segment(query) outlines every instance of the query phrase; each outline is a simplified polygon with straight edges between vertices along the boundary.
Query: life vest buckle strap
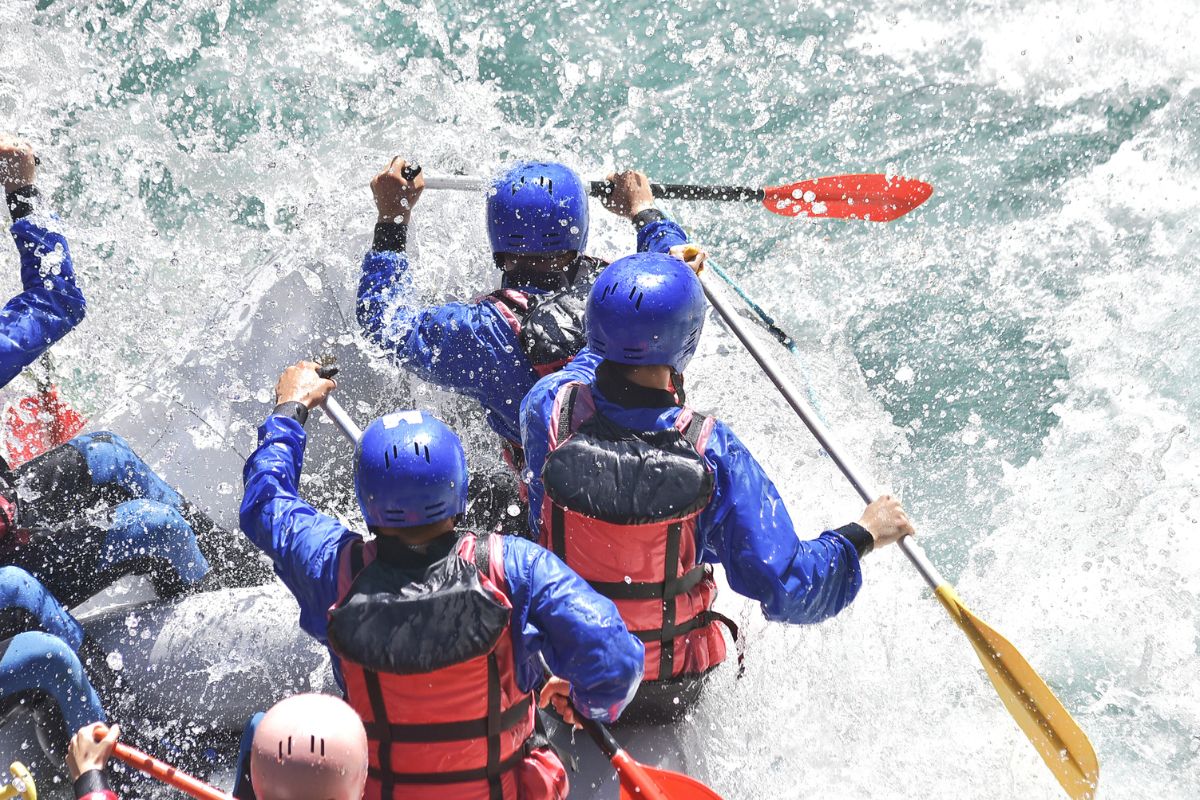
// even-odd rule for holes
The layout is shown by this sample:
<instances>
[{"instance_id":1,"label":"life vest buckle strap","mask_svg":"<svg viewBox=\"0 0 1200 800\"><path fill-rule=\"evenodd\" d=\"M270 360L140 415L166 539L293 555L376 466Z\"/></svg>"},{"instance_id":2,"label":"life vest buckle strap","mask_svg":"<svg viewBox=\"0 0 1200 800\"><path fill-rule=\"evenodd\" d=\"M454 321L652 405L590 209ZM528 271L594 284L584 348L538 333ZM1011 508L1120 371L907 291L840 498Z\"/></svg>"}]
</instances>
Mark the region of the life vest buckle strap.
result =
<instances>
[{"instance_id":1,"label":"life vest buckle strap","mask_svg":"<svg viewBox=\"0 0 1200 800\"><path fill-rule=\"evenodd\" d=\"M387 738L390 742L405 744L433 742L443 742L483 738L489 736L488 725L489 719L485 718L444 723L410 724L384 724L376 722L364 723L368 738L373 740ZM500 732L507 731L526 723L532 702L532 698L528 696L502 713L500 717Z\"/></svg>"},{"instance_id":2,"label":"life vest buckle strap","mask_svg":"<svg viewBox=\"0 0 1200 800\"><path fill-rule=\"evenodd\" d=\"M390 771L385 772L372 766L368 771L369 778L398 785L444 785L489 780L489 767L447 772L425 773L405 773ZM508 757L499 762L497 775L501 775L519 765L527 756L525 747L519 747ZM387 798L393 795L382 795Z\"/></svg>"},{"instance_id":3,"label":"life vest buckle strap","mask_svg":"<svg viewBox=\"0 0 1200 800\"><path fill-rule=\"evenodd\" d=\"M698 565L687 571L681 578L673 578L661 583L655 582L606 582L588 581L594 590L612 600L642 600L673 599L688 593L712 573L706 565Z\"/></svg>"}]
</instances>

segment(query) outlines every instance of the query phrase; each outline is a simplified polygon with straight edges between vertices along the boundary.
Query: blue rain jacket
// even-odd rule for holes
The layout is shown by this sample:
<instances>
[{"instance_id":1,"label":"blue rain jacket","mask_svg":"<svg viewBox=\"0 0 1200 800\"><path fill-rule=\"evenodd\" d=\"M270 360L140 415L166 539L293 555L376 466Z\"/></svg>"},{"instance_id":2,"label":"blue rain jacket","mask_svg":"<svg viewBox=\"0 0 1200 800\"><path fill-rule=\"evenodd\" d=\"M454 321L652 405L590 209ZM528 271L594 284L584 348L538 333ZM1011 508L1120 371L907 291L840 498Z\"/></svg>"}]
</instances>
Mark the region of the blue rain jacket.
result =
<instances>
[{"instance_id":1,"label":"blue rain jacket","mask_svg":"<svg viewBox=\"0 0 1200 800\"><path fill-rule=\"evenodd\" d=\"M697 551L702 562L723 564L730 587L736 592L759 601L767 619L791 623L816 623L837 614L854 599L862 583L858 552L849 539L834 531L824 531L816 540L800 540L778 491L748 449L725 424L717 420L703 455L715 475L715 488L711 501L701 514L697 526ZM597 411L618 424L635 431L672 428L681 408L626 408L606 400L593 383L600 358L586 347L565 369L539 380L521 405L530 507L530 530L538 532L544 491L540 476L548 451L550 416L559 388L571 381L591 384Z\"/></svg>"},{"instance_id":2,"label":"blue rain jacket","mask_svg":"<svg viewBox=\"0 0 1200 800\"><path fill-rule=\"evenodd\" d=\"M476 400L484 409L487 422L496 433L515 444L521 440L519 412L521 401L539 378L510 326L490 302L456 302L422 308L416 304L406 253L369 251L364 258L358 293L357 318L367 338L387 352L390 358L425 381ZM685 232L670 219L652 221L637 233L638 252L668 252L671 247L688 242ZM535 287L513 286L534 295L546 293Z\"/></svg>"},{"instance_id":3,"label":"blue rain jacket","mask_svg":"<svg viewBox=\"0 0 1200 800\"><path fill-rule=\"evenodd\" d=\"M593 718L611 722L634 696L643 674L644 645L628 632L613 602L599 595L553 554L528 541L516 537L502 536L505 571L513 607L511 625L518 682L523 690L531 690L544 680L539 655L543 656L553 673L571 682L576 706ZM332 517L320 513L299 497L297 488L306 440L304 428L293 419L272 415L259 427L259 445L244 468L245 493L240 512L241 528L272 559L276 572L300 602L300 627L327 646L327 613L338 598L339 560L347 544L360 536Z\"/></svg>"},{"instance_id":4,"label":"blue rain jacket","mask_svg":"<svg viewBox=\"0 0 1200 800\"><path fill-rule=\"evenodd\" d=\"M43 216L31 216L15 220L10 230L20 254L22 291L0 309L0 386L5 385L84 319L87 303L75 280L75 273L66 238L53 226L54 220Z\"/></svg>"}]
</instances>

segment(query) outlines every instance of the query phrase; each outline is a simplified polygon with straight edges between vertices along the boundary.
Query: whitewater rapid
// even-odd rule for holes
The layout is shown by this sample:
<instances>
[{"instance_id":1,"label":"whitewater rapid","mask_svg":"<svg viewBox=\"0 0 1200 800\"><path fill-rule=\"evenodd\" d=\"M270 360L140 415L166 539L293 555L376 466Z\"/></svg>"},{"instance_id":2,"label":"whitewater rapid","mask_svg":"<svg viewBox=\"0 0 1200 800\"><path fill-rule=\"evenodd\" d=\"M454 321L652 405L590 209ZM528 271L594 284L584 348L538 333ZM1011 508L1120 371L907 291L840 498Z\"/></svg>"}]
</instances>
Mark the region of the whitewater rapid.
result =
<instances>
[{"instance_id":1,"label":"whitewater rapid","mask_svg":"<svg viewBox=\"0 0 1200 800\"><path fill-rule=\"evenodd\" d=\"M365 3L202 0L0 3L0 124L38 143L49 197L65 218L90 305L88 321L54 350L72 399L94 415L145 382L180 391L175 363L188 351L227 355L222 329L256 268L279 255L322 262L328 283L353 287L373 219L367 180L397 152L420 160L431 173L485 173L518 156L558 157L590 176L633 165L660 179L758 183L854 171L891 171L931 181L937 192L924 208L892 225L813 224L778 219L749 208L675 204L671 210L799 342L794 379L811 381L822 415L873 474L909 503L927 548L973 608L1020 647L1091 736L1102 765L1102 798L1200 796L1200 587L1197 327L1200 178L1199 10L1174 2L794 3L610 7L600 2ZM727 671L679 735L699 774L727 798L1059 797L1059 789L987 685L969 648L898 552L880 552L865 561L865 589L845 615L815 628L767 625L754 607L725 593L721 604L746 630L746 677ZM727 420L773 475L800 529L815 533L857 517L859 502L729 336L711 321L688 383L691 400ZM414 215L417 284L430 300L472 296L495 281L477 199L428 192ZM350 408L362 418L389 405L430 405L466 427L473 460L494 464L494 442L468 404L363 361L386 389ZM310 461L306 492L354 520L344 460ZM593 251L612 258L633 247L628 225L593 207ZM270 405L270 387L214 370L208 390ZM207 476L216 513L230 520L241 490L238 474ZM253 445L251 415L229 426L243 449ZM16 292L16 268L0 274L0 289ZM349 318L337 345L355 347ZM279 366L309 354L282 352Z\"/></svg>"}]
</instances>

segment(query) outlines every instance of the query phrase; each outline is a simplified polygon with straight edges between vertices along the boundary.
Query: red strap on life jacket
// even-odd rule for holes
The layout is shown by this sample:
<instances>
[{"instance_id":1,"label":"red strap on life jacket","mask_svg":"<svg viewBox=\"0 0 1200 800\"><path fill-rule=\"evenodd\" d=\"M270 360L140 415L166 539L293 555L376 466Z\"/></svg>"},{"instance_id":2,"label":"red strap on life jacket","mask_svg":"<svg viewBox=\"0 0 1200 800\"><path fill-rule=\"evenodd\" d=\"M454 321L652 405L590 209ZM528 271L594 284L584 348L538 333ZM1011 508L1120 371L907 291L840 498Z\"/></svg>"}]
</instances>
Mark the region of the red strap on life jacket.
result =
<instances>
[{"instance_id":1,"label":"red strap on life jacket","mask_svg":"<svg viewBox=\"0 0 1200 800\"><path fill-rule=\"evenodd\" d=\"M709 608L680 623L676 618L676 599L694 590L703 580L712 580L712 567L698 562L678 577L671 574L680 560L683 534L694 535L696 516L688 520L680 520L666 524L664 547L664 564L669 571L661 581L588 581L594 590L614 601L660 601L662 611L661 624L652 629L630 630L632 634L645 643L659 642L659 679L673 677L675 640L714 622L725 624L736 642L739 634L737 624ZM588 419L596 413L594 396L588 383L572 382L561 388L552 407L549 450L553 451L568 439ZM703 415L684 405L673 425L702 458L715 424L715 418ZM566 511L557 503L549 502L549 548L567 564L571 565L566 543Z\"/></svg>"},{"instance_id":2,"label":"red strap on life jacket","mask_svg":"<svg viewBox=\"0 0 1200 800\"><path fill-rule=\"evenodd\" d=\"M381 798L393 798L404 785L445 785L487 780L489 800L503 800L503 775L526 759L529 739L533 733L533 696L530 692L506 708L503 703L501 664L494 649L487 657L487 712L485 717L470 720L409 724L390 723L384 688L389 677L355 664L342 663L343 673L360 672L373 719L364 723L369 741L375 749L378 766L369 768L369 777L381 784ZM393 744L464 741L486 739L487 753L486 765L478 768L432 772L397 771L392 764ZM492 534L463 536L458 544L457 555L473 562L482 575L506 595L509 591L504 573L503 558L492 545ZM375 557L373 544L359 540L351 543L343 561L345 569L339 580L346 587L339 593L344 596L354 578ZM526 745L515 749L508 757L501 757L505 733L527 726Z\"/></svg>"}]
</instances>

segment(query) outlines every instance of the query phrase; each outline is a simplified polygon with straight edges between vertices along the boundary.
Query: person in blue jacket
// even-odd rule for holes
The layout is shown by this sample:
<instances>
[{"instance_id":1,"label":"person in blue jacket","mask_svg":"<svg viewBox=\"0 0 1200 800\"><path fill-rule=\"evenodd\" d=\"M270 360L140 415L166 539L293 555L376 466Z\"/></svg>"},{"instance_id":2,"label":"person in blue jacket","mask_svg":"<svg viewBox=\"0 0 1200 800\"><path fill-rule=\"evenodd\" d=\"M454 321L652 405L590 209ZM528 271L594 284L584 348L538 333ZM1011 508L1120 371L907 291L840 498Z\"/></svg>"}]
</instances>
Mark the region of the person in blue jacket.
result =
<instances>
[{"instance_id":1,"label":"person in blue jacket","mask_svg":"<svg viewBox=\"0 0 1200 800\"><path fill-rule=\"evenodd\" d=\"M567 364L583 346L583 307L592 279L605 262L585 254L589 230L588 189L576 173L559 163L523 162L510 167L493 185L487 196L486 219L494 262L501 271L501 288L472 301L423 306L415 292L406 247L412 209L421 197L425 179L398 157L371 182L378 213L373 245L364 258L358 292L357 316L365 335L394 361L423 380L475 400L483 407L487 423L502 439L505 459L519 476L523 466L518 412L522 399L538 378ZM685 232L656 208L646 175L632 171L609 175L611 191L602 198L607 209L630 220L636 229L638 251L667 252L688 242ZM511 508L516 498L510 485L487 488L494 496L482 518L495 519L496 510ZM483 490L473 486L473 498Z\"/></svg>"},{"instance_id":2,"label":"person in blue jacket","mask_svg":"<svg viewBox=\"0 0 1200 800\"><path fill-rule=\"evenodd\" d=\"M127 573L146 573L162 596L173 596L192 588L238 582L234 574L257 580L270 575L251 560L227 557L230 553L250 551L243 538L221 530L153 472L119 436L104 431L81 435L13 469L0 460L0 707L34 697L43 745L55 752L65 746L70 731L103 717L100 700L88 675L103 689L111 677L103 655L67 611ZM87 303L77 284L70 250L58 220L40 208L40 197L35 184L37 159L28 143L0 135L0 177L20 259L22 291L0 309L0 386L6 385L83 320ZM209 557L225 569L210 574Z\"/></svg>"},{"instance_id":3,"label":"person in blue jacket","mask_svg":"<svg viewBox=\"0 0 1200 800\"><path fill-rule=\"evenodd\" d=\"M66 745L67 732L106 718L100 699L90 680L81 659L88 661L91 671L110 681L112 677L99 646L88 638L80 625L39 581L19 567L3 566L0 570L0 717L18 705L29 703L35 716L40 744L47 753L58 756Z\"/></svg>"},{"instance_id":4,"label":"person in blue jacket","mask_svg":"<svg viewBox=\"0 0 1200 800\"><path fill-rule=\"evenodd\" d=\"M262 564L247 559L244 538L220 528L164 481L116 433L98 432L81 435L11 470L0 458L0 564L18 565L35 576L66 606L75 606L127 572L147 573L162 596L171 596L198 585L210 572L210 558L219 568L205 586L228 585L258 581L269 575ZM0 386L6 385L83 320L87 302L78 286L70 250L58 219L42 210L36 184L36 157L28 143L0 136L0 172L20 261L23 290L0 310Z\"/></svg>"},{"instance_id":5,"label":"person in blue jacket","mask_svg":"<svg viewBox=\"0 0 1200 800\"><path fill-rule=\"evenodd\" d=\"M709 564L722 564L732 590L759 601L768 620L814 624L837 614L853 600L861 585L860 559L869 552L913 532L902 508L893 497L883 496L867 507L860 520L802 541L776 488L750 452L727 426L684 405L682 374L698 345L707 306L697 274L676 257L639 253L613 262L594 282L587 305L587 349L561 371L539 381L522 403L523 440L528 461L531 529L541 532L541 541L617 602L631 630L647 643L647 679L635 704L650 720L673 717L697 697L705 675L726 656L720 625L727 621L710 609L716 592Z\"/></svg>"},{"instance_id":6,"label":"person in blue jacket","mask_svg":"<svg viewBox=\"0 0 1200 800\"><path fill-rule=\"evenodd\" d=\"M334 382L318 375L316 363L300 362L284 371L276 387L276 405L259 430L259 446L245 464L241 528L272 559L276 572L300 602L300 627L330 648L338 681L367 725L372 770L368 796L419 798L440 796L447 783L479 784L479 796L549 798L565 795L566 776L557 757L539 740L531 694L541 686L540 705L552 703L572 721L572 707L591 719L613 721L630 701L641 679L644 647L629 634L616 608L546 550L520 537L461 533L456 527L467 506L467 464L459 438L425 411L398 411L374 421L362 434L355 455L355 489L371 541L303 501L298 490L308 413L335 389ZM544 680L542 660L557 679ZM453 726L455 734L434 736L434 732ZM486 719L504 720L498 729Z\"/></svg>"}]
</instances>

